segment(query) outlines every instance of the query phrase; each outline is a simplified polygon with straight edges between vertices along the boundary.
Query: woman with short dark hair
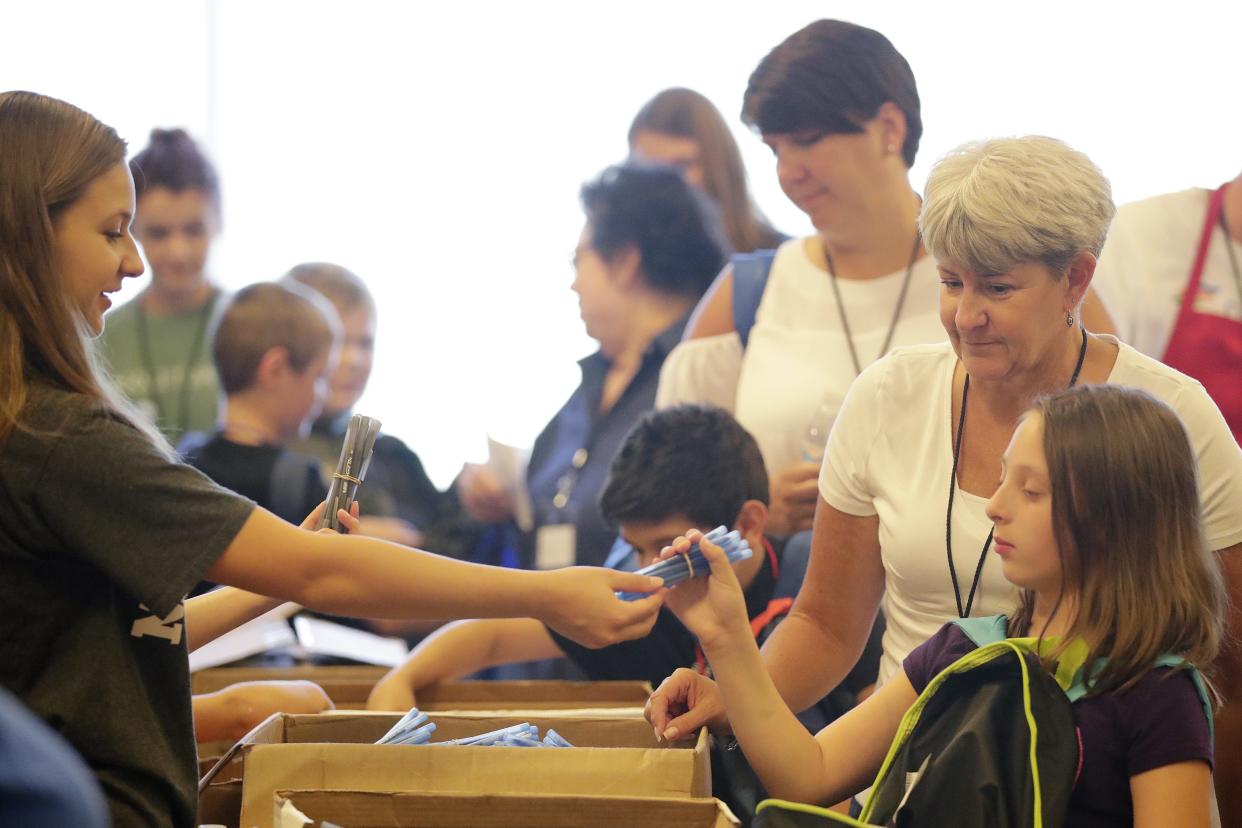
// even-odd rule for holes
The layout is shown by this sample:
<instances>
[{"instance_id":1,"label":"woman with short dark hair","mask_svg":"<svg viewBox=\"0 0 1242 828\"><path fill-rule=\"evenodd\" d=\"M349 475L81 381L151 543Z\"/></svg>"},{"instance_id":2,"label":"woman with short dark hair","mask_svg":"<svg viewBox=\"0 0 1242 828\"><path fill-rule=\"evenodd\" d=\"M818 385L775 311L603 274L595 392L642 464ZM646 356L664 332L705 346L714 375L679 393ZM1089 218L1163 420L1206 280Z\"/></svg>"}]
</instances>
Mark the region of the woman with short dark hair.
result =
<instances>
[{"instance_id":1,"label":"woman with short dark hair","mask_svg":"<svg viewBox=\"0 0 1242 828\"><path fill-rule=\"evenodd\" d=\"M626 164L611 168L582 188L581 199L587 220L574 253L575 278L572 285L588 335L598 342L600 350L580 361L583 381L534 442L526 479L535 514L533 532L522 535L520 565L540 568L605 561L616 534L602 516L597 498L612 458L630 427L653 406L661 365L682 335L689 313L725 261L727 245L711 204L673 168ZM477 520L501 524L513 515L512 497L488 467L467 464L456 486L464 506Z\"/></svg>"},{"instance_id":2,"label":"woman with short dark hair","mask_svg":"<svg viewBox=\"0 0 1242 828\"><path fill-rule=\"evenodd\" d=\"M810 529L815 503L815 481L828 429L857 373L893 346L940 340L933 265L923 249L917 227L919 199L908 178L923 129L914 74L899 51L879 32L840 20L820 20L789 36L758 64L745 91L742 118L773 151L780 187L814 224L816 234L785 242L776 250L734 259L711 290L663 372L658 405L708 401L730 410L760 443L772 482L771 528L780 535Z\"/></svg>"}]
</instances>

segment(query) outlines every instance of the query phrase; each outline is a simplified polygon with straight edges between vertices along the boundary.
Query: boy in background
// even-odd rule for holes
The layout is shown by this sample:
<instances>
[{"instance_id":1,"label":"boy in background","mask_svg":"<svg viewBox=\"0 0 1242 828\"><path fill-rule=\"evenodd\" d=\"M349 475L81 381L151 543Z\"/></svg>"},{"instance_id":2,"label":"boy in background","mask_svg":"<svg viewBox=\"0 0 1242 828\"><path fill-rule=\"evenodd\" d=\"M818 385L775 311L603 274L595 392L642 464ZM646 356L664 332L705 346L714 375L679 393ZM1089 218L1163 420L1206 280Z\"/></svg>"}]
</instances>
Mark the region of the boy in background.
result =
<instances>
[{"instance_id":1,"label":"boy in background","mask_svg":"<svg viewBox=\"0 0 1242 828\"><path fill-rule=\"evenodd\" d=\"M299 524L325 497L327 488L316 461L291 452L286 445L305 431L323 403L327 377L335 363L341 325L333 307L319 295L300 287L260 282L239 291L227 305L215 328L211 352L224 396L215 433L188 438L179 446L186 460L221 485L247 497L290 523Z\"/></svg>"},{"instance_id":2,"label":"boy in background","mask_svg":"<svg viewBox=\"0 0 1242 828\"><path fill-rule=\"evenodd\" d=\"M629 432L612 463L599 500L605 519L619 527L621 538L635 550L640 567L652 563L663 547L692 527L705 532L721 524L736 529L752 548L752 558L735 564L757 640L761 643L788 612L805 574L810 545L793 545L765 535L769 478L756 442L727 412L713 407L686 405L649 412ZM420 688L465 676L487 667L528 660L567 657L593 680L645 680L655 686L679 667L708 668L693 636L669 611L663 610L648 637L592 651L564 638L534 619L469 620L447 625L420 644L409 657L376 685L367 703L370 709L405 710L415 705ZM876 680L883 622L877 624L858 664L839 688L800 716L813 733L852 707ZM752 812L762 793L739 751L719 751L713 762L715 792L743 817Z\"/></svg>"},{"instance_id":3,"label":"boy in background","mask_svg":"<svg viewBox=\"0 0 1242 828\"><path fill-rule=\"evenodd\" d=\"M396 436L382 432L376 442L364 484L358 491L360 532L456 558L468 558L477 544L480 527L465 514L453 491L441 492L429 478L418 455ZM326 262L307 262L294 267L280 280L282 284L303 286L319 293L333 305L342 322L342 338L338 361L329 376L325 401L308 434L294 440L290 447L301 453L317 458L328 474L335 469L351 415L368 384L374 361L377 314L374 300L363 279L344 267Z\"/></svg>"}]
</instances>

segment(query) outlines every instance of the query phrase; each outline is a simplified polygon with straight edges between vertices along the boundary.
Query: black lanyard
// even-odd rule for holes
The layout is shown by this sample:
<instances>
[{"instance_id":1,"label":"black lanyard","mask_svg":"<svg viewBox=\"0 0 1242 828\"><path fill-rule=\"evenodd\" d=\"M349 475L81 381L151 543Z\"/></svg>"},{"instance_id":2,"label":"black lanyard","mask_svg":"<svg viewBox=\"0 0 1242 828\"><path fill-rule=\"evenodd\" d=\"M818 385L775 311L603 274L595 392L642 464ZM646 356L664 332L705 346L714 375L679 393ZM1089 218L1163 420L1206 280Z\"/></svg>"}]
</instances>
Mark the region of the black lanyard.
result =
<instances>
[{"instance_id":1,"label":"black lanyard","mask_svg":"<svg viewBox=\"0 0 1242 828\"><path fill-rule=\"evenodd\" d=\"M952 552L952 528L951 521L956 485L956 476L964 434L970 378L968 373L965 378L959 418L954 445L953 463L949 484L948 504L946 511L946 546L949 570L959 616L964 619L969 616L995 529L994 525L988 534L979 557L965 607L963 605ZM1082 339L1076 365L1068 386L1073 389L1077 382L1086 356L1088 337L1084 327L1081 331Z\"/></svg>"},{"instance_id":2,"label":"black lanyard","mask_svg":"<svg viewBox=\"0 0 1242 828\"><path fill-rule=\"evenodd\" d=\"M888 351L904 305L914 266L921 248L921 233L916 229L915 238L899 295L888 330L877 359L884 356ZM824 253L831 284L836 302L840 320L857 377L861 372L861 368L838 284L838 278L835 272L835 263L828 249L824 246Z\"/></svg>"},{"instance_id":3,"label":"black lanyard","mask_svg":"<svg viewBox=\"0 0 1242 828\"><path fill-rule=\"evenodd\" d=\"M189 408L190 388L193 370L204 345L206 330L219 291L212 289L199 312L195 333L186 362L179 393L178 417L175 423L170 422L161 399L157 373L150 346L146 312L142 304L142 298L138 299L136 330L140 357L147 376L149 397L155 407L159 426L166 431L171 427L180 434L185 432L189 424Z\"/></svg>"}]
</instances>

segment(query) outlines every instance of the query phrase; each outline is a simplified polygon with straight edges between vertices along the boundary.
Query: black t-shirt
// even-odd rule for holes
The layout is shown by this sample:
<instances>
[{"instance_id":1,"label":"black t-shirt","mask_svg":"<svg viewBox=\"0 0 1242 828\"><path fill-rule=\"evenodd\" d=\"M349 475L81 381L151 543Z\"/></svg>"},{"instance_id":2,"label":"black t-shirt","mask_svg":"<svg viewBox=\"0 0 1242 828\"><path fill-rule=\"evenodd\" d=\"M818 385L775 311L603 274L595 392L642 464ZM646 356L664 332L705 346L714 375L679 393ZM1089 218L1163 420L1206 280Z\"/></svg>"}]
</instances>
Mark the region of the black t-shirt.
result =
<instances>
[{"instance_id":1,"label":"black t-shirt","mask_svg":"<svg viewBox=\"0 0 1242 828\"><path fill-rule=\"evenodd\" d=\"M267 445L254 446L233 442L216 432L206 442L188 449L184 459L220 485L247 498L288 522L298 525L326 498L327 486L318 470L318 462L312 458L295 455L286 448ZM294 467L291 474L278 480L274 478L280 463L288 463Z\"/></svg>"},{"instance_id":2,"label":"black t-shirt","mask_svg":"<svg viewBox=\"0 0 1242 828\"><path fill-rule=\"evenodd\" d=\"M695 638L668 609L661 608L656 624L646 637L597 649L590 649L568 639L549 628L549 633L562 652L591 680L647 680L655 687L679 667L695 667L699 655ZM800 549L796 554L787 539L769 538L770 551L765 549L763 564L745 593L748 617L753 620L766 613L766 622L755 636L761 646L788 613L790 600L795 596L805 574L807 549ZM858 661L839 687L798 716L813 734L853 707L857 694L875 682L882 648L883 620L878 618Z\"/></svg>"},{"instance_id":3,"label":"black t-shirt","mask_svg":"<svg viewBox=\"0 0 1242 828\"><path fill-rule=\"evenodd\" d=\"M0 447L0 636L0 683L69 741L81 754L101 782L115 826L194 825L196 803L196 764L182 598L227 547L252 512L253 504L223 489L192 468L168 460L139 433L82 396L35 387L23 413L24 422L35 431L15 430Z\"/></svg>"},{"instance_id":4,"label":"black t-shirt","mask_svg":"<svg viewBox=\"0 0 1242 828\"><path fill-rule=\"evenodd\" d=\"M695 636L668 609L661 608L655 626L646 637L597 649L588 648L566 638L553 630L547 629L558 647L592 680L647 680L655 687L678 668L695 666L698 655ZM745 593L748 615L752 620L765 610L774 596L775 572L779 566L781 546L778 540L773 546L773 556L765 555L762 565Z\"/></svg>"}]
</instances>

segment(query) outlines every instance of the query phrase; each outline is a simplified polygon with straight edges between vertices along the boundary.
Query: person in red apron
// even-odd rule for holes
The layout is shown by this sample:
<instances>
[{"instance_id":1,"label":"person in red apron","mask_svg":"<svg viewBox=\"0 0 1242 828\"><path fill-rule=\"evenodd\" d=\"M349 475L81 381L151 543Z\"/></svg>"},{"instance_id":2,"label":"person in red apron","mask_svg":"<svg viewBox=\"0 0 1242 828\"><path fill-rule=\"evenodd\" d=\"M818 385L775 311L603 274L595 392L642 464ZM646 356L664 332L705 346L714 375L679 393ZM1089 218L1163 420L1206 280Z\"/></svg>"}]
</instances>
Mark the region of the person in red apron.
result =
<instances>
[{"instance_id":1,"label":"person in red apron","mask_svg":"<svg viewBox=\"0 0 1242 828\"><path fill-rule=\"evenodd\" d=\"M1242 175L1233 181L1211 191L1199 188L1164 194L1122 206L1110 230L1092 282L1115 323L1119 338L1146 354L1200 381L1222 412L1235 438L1242 441Z\"/></svg>"},{"instance_id":2,"label":"person in red apron","mask_svg":"<svg viewBox=\"0 0 1242 828\"><path fill-rule=\"evenodd\" d=\"M1236 439L1242 442L1242 321L1198 310L1196 301L1201 290L1207 253L1214 234L1222 236L1239 302L1242 303L1242 273L1223 205L1229 184L1224 184L1211 194L1196 252L1173 332L1162 359L1164 363L1200 381L1221 410Z\"/></svg>"}]
</instances>

